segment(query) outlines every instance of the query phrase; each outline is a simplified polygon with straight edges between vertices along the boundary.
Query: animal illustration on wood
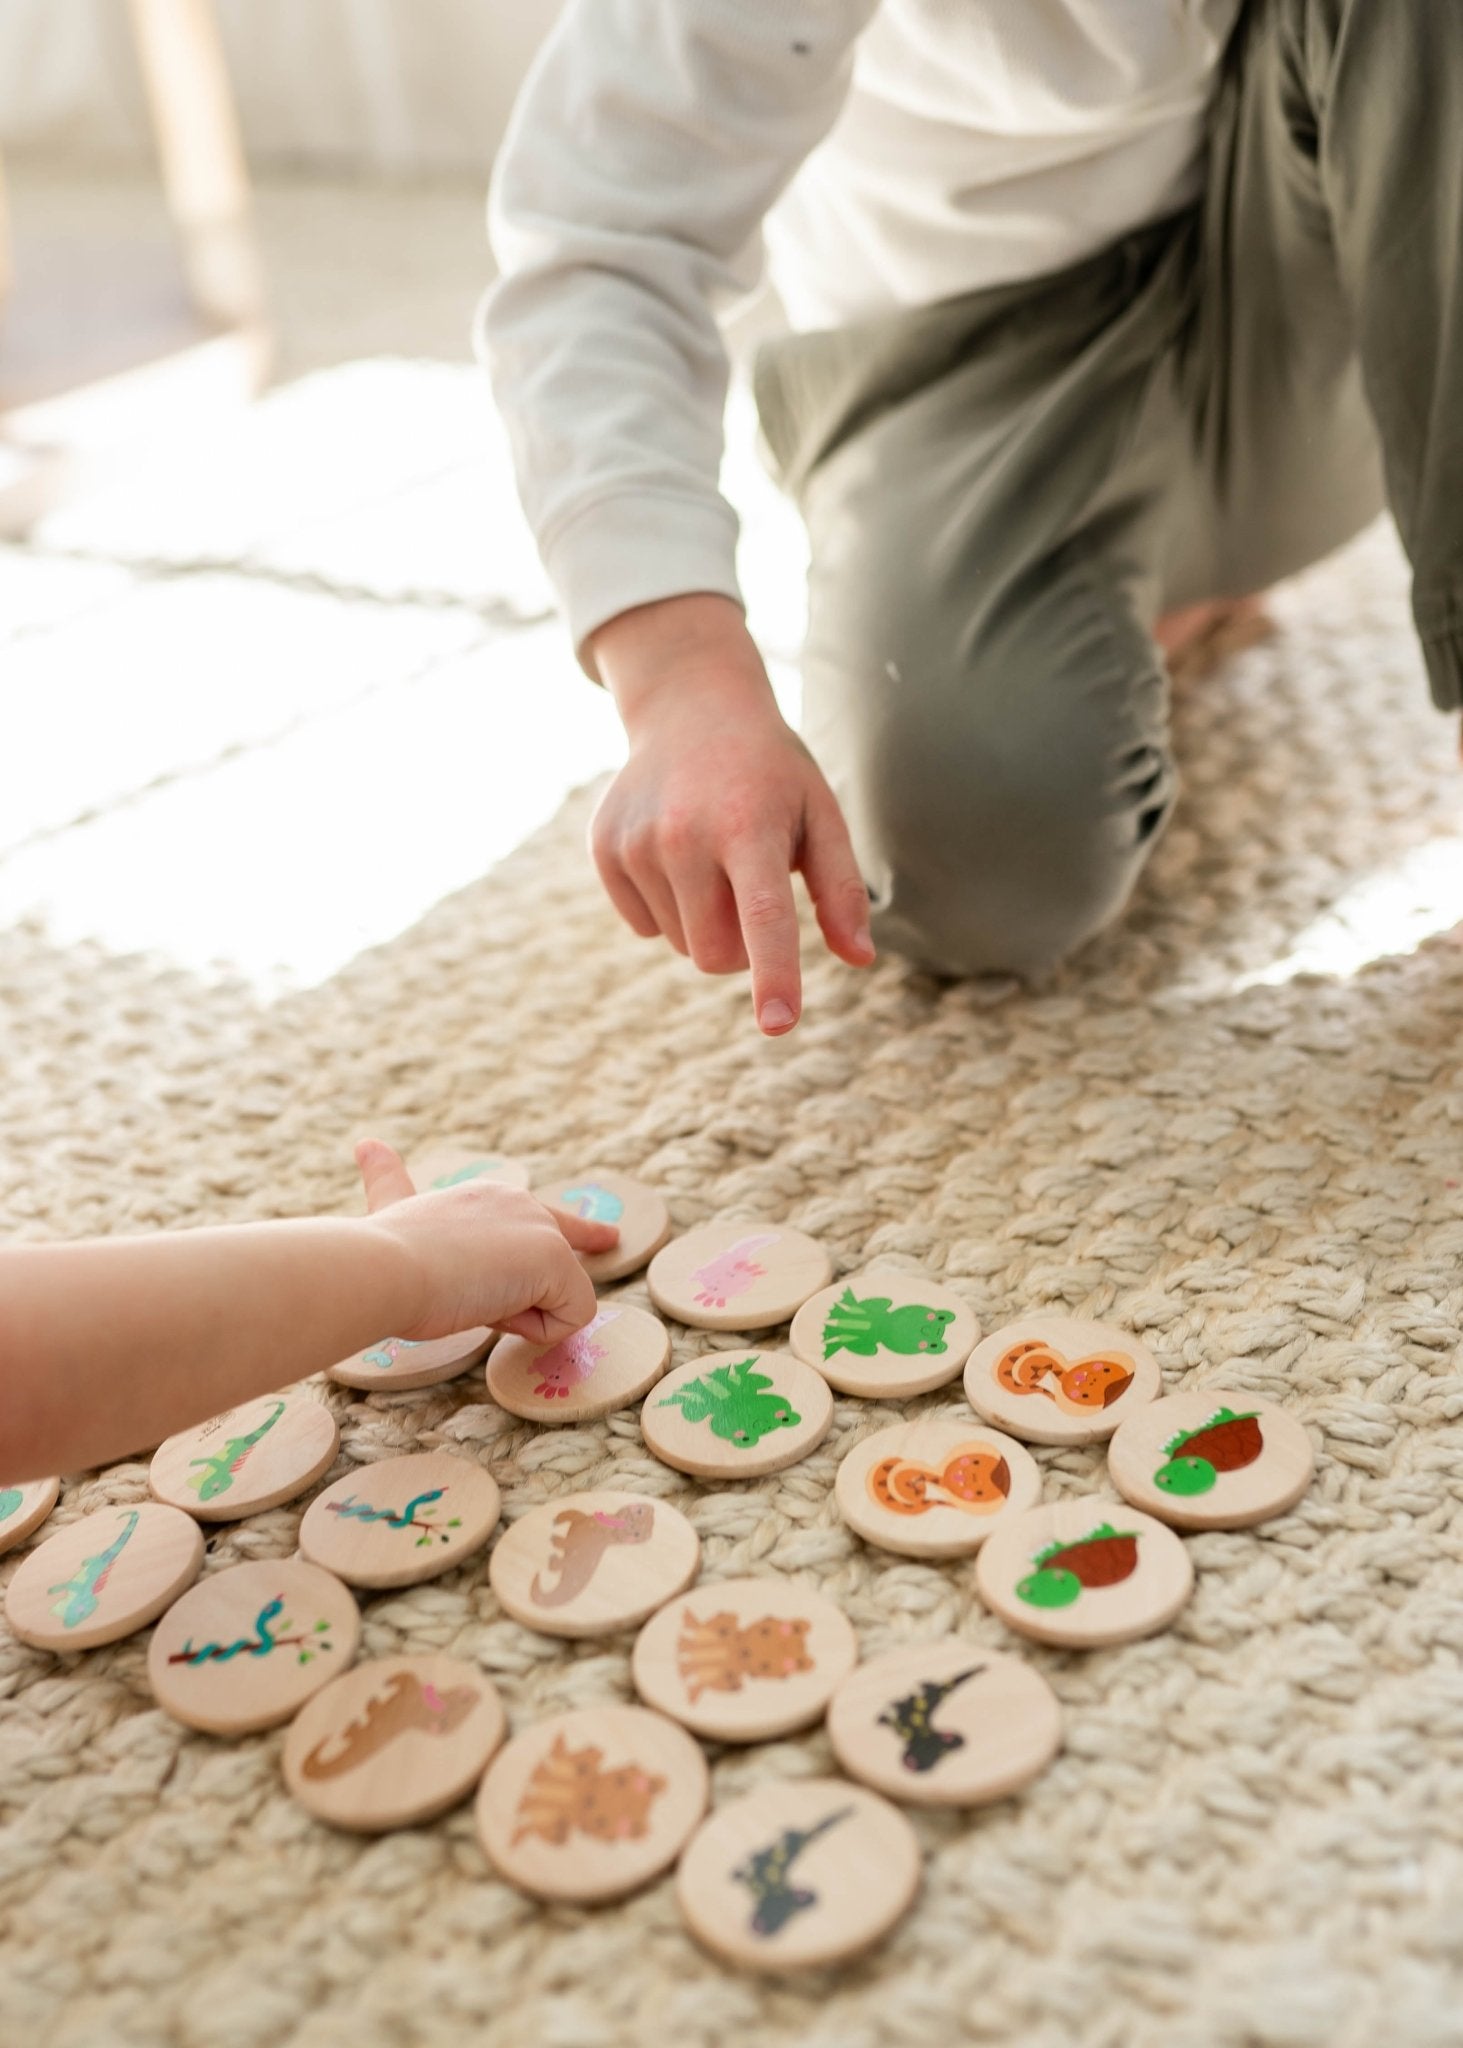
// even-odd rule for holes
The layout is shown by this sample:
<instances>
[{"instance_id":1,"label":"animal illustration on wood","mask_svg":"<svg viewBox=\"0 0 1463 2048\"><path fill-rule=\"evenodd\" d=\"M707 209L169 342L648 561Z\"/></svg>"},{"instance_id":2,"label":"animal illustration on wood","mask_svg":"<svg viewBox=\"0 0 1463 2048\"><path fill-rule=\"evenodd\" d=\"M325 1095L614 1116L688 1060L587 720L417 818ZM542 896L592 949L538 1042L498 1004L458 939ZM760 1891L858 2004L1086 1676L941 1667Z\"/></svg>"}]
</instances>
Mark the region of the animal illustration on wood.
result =
<instances>
[{"instance_id":1,"label":"animal illustration on wood","mask_svg":"<svg viewBox=\"0 0 1463 2048\"><path fill-rule=\"evenodd\" d=\"M1080 1415L1111 1407L1125 1394L1135 1375L1132 1362L1116 1353L1096 1354L1070 1362L1043 1340L1035 1339L1015 1344L999 1361L995 1369L996 1382L1010 1394L1048 1399L1066 1413Z\"/></svg>"},{"instance_id":2,"label":"animal illustration on wood","mask_svg":"<svg viewBox=\"0 0 1463 2048\"><path fill-rule=\"evenodd\" d=\"M685 1612L677 1648L678 1670L692 1704L707 1692L740 1692L746 1680L781 1680L815 1668L806 1646L811 1623L806 1619L765 1616L740 1626L734 1613L723 1611L701 1620L688 1608Z\"/></svg>"},{"instance_id":3,"label":"animal illustration on wood","mask_svg":"<svg viewBox=\"0 0 1463 2048\"><path fill-rule=\"evenodd\" d=\"M983 1664L976 1664L946 1680L926 1680L911 1693L891 1703L878 1717L878 1725L891 1728L903 1744L900 1761L905 1769L921 1774L932 1770L947 1755L965 1746L966 1737L958 1732L938 1729L933 1724L934 1713L956 1690L988 1668Z\"/></svg>"},{"instance_id":4,"label":"animal illustration on wood","mask_svg":"<svg viewBox=\"0 0 1463 2048\"><path fill-rule=\"evenodd\" d=\"M622 1310L606 1309L597 1313L590 1323L533 1359L527 1369L538 1377L533 1392L543 1399L567 1398L574 1386L590 1379L609 1353L609 1345L599 1340L599 1334L619 1319Z\"/></svg>"},{"instance_id":5,"label":"animal illustration on wood","mask_svg":"<svg viewBox=\"0 0 1463 2048\"><path fill-rule=\"evenodd\" d=\"M228 1439L220 1452L189 1460L189 1470L197 1475L188 1478L185 1483L197 1492L200 1502L207 1502L230 1490L236 1477L252 1451L272 1430L286 1410L287 1403L282 1399L275 1403L270 1413L251 1431Z\"/></svg>"},{"instance_id":6,"label":"animal illustration on wood","mask_svg":"<svg viewBox=\"0 0 1463 2048\"><path fill-rule=\"evenodd\" d=\"M615 1511L564 1509L554 1519L549 1568L558 1575L551 1585L541 1573L535 1576L530 1596L535 1605L546 1608L566 1605L587 1588L607 1551L615 1547L637 1545L648 1541L653 1531L653 1503L644 1500Z\"/></svg>"},{"instance_id":7,"label":"animal illustration on wood","mask_svg":"<svg viewBox=\"0 0 1463 2048\"><path fill-rule=\"evenodd\" d=\"M361 1355L365 1363L385 1370L390 1368L402 1352L419 1347L422 1340L406 1340L391 1336Z\"/></svg>"},{"instance_id":8,"label":"animal illustration on wood","mask_svg":"<svg viewBox=\"0 0 1463 2048\"><path fill-rule=\"evenodd\" d=\"M793 1918L817 1904L818 1895L810 1888L791 1885L788 1877L795 1863L815 1841L849 1817L853 1808L841 1808L807 1829L788 1828L767 1849L756 1852L732 1872L733 1880L746 1886L754 1898L751 1931L764 1938L775 1934Z\"/></svg>"},{"instance_id":9,"label":"animal illustration on wood","mask_svg":"<svg viewBox=\"0 0 1463 2048\"><path fill-rule=\"evenodd\" d=\"M492 1155L468 1163L452 1171L447 1172L433 1179L430 1184L432 1190L445 1189L469 1182L502 1166L504 1162L500 1155Z\"/></svg>"},{"instance_id":10,"label":"animal illustration on wood","mask_svg":"<svg viewBox=\"0 0 1463 2048\"><path fill-rule=\"evenodd\" d=\"M724 1308L750 1290L758 1279L765 1277L766 1268L756 1260L756 1252L776 1242L778 1232L747 1235L694 1270L691 1277L696 1284L695 1300L701 1307Z\"/></svg>"},{"instance_id":11,"label":"animal illustration on wood","mask_svg":"<svg viewBox=\"0 0 1463 2048\"><path fill-rule=\"evenodd\" d=\"M450 1531L461 1526L461 1517L452 1517L443 1524L432 1520L431 1504L443 1498L448 1488L438 1487L415 1496L400 1510L375 1507L367 1501L358 1501L353 1494L326 1504L327 1511L344 1520L356 1520L366 1524L378 1524L397 1530L416 1528L424 1532L415 1539L413 1547L430 1546L434 1540L445 1544L451 1541Z\"/></svg>"},{"instance_id":12,"label":"animal illustration on wood","mask_svg":"<svg viewBox=\"0 0 1463 2048\"><path fill-rule=\"evenodd\" d=\"M625 1207L623 1200L610 1189L597 1182L587 1181L561 1190L557 1198L559 1205L586 1220L615 1224L619 1222Z\"/></svg>"},{"instance_id":13,"label":"animal illustration on wood","mask_svg":"<svg viewBox=\"0 0 1463 2048\"><path fill-rule=\"evenodd\" d=\"M1105 1521L1080 1540L1053 1542L1033 1558L1035 1570L1017 1584L1017 1596L1030 1605L1057 1609L1073 1604L1087 1589L1099 1590L1119 1583L1132 1575L1139 1563L1139 1533L1121 1532Z\"/></svg>"},{"instance_id":14,"label":"animal illustration on wood","mask_svg":"<svg viewBox=\"0 0 1463 2048\"><path fill-rule=\"evenodd\" d=\"M874 1502L886 1511L900 1516L919 1516L943 1506L971 1515L985 1515L1000 1510L1009 1496L1011 1484L1010 1470L1006 1458L978 1441L958 1445L940 1468L897 1456L885 1458L869 1469L867 1489Z\"/></svg>"},{"instance_id":15,"label":"animal illustration on wood","mask_svg":"<svg viewBox=\"0 0 1463 2048\"><path fill-rule=\"evenodd\" d=\"M1238 1414L1223 1405L1197 1429L1176 1435L1165 1447L1165 1462L1154 1475L1154 1484L1175 1496L1195 1496L1213 1489L1220 1474L1240 1470L1256 1462L1264 1451L1264 1438L1259 1416L1254 1412Z\"/></svg>"},{"instance_id":16,"label":"animal illustration on wood","mask_svg":"<svg viewBox=\"0 0 1463 2048\"><path fill-rule=\"evenodd\" d=\"M603 1750L591 1743L574 1751L560 1734L532 1772L519 1802L513 1842L536 1837L555 1846L564 1846L575 1831L607 1844L645 1837L649 1829L651 1807L668 1782L633 1762L605 1770Z\"/></svg>"},{"instance_id":17,"label":"animal illustration on wood","mask_svg":"<svg viewBox=\"0 0 1463 2048\"><path fill-rule=\"evenodd\" d=\"M678 1406L688 1423L709 1422L712 1434L741 1448L751 1448L776 1429L798 1426L801 1419L786 1397L773 1391L773 1379L754 1370L754 1356L728 1365L720 1365L684 1383L656 1404L660 1407Z\"/></svg>"},{"instance_id":18,"label":"animal illustration on wood","mask_svg":"<svg viewBox=\"0 0 1463 2048\"><path fill-rule=\"evenodd\" d=\"M893 1306L890 1298L878 1296L858 1297L847 1287L826 1313L822 1335L825 1362L842 1350L861 1357L874 1357L881 1349L899 1355L940 1354L947 1350L945 1333L956 1313L915 1303Z\"/></svg>"},{"instance_id":19,"label":"animal illustration on wood","mask_svg":"<svg viewBox=\"0 0 1463 2048\"><path fill-rule=\"evenodd\" d=\"M297 1663L308 1664L316 1655L330 1653L333 1646L328 1640L330 1622L319 1619L310 1629L293 1633L274 1633L276 1622L281 1631L290 1631L292 1623L283 1618L284 1599L277 1596L263 1606L254 1620L253 1633L234 1640L226 1645L216 1641L195 1647L189 1637L180 1650L169 1656L168 1663L198 1666L208 1663L226 1664L242 1654L258 1659L288 1647L297 1649Z\"/></svg>"},{"instance_id":20,"label":"animal illustration on wood","mask_svg":"<svg viewBox=\"0 0 1463 2048\"><path fill-rule=\"evenodd\" d=\"M90 1620L97 1611L101 1594L117 1560L133 1535L140 1518L138 1510L127 1510L115 1539L99 1553L84 1560L70 1579L47 1588L48 1595L55 1596L50 1611L66 1628L76 1627Z\"/></svg>"},{"instance_id":21,"label":"animal illustration on wood","mask_svg":"<svg viewBox=\"0 0 1463 2048\"><path fill-rule=\"evenodd\" d=\"M355 1769L405 1735L413 1732L438 1739L451 1733L465 1721L482 1696L469 1687L450 1687L443 1693L411 1672L396 1672L387 1679L381 1692L369 1700L363 1710L345 1729L325 1738L308 1752L300 1767L303 1777L316 1781L334 1778Z\"/></svg>"}]
</instances>

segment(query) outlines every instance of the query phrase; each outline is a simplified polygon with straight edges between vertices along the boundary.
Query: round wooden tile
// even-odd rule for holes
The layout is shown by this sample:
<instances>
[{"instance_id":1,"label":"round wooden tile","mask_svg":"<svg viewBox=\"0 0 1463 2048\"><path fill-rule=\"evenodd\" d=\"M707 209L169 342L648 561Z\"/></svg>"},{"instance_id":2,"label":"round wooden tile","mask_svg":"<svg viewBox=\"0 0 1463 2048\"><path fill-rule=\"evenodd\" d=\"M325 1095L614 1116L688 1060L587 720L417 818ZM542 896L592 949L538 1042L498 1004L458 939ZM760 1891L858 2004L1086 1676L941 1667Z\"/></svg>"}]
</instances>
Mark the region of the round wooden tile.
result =
<instances>
[{"instance_id":1,"label":"round wooden tile","mask_svg":"<svg viewBox=\"0 0 1463 2048\"><path fill-rule=\"evenodd\" d=\"M839 1763L849 1775L898 1800L925 1806L972 1806L1007 1797L1039 1775L1059 1752L1062 1735L1061 1707L1046 1678L1019 1657L987 1651L959 1638L946 1637L934 1642L900 1647L856 1668L840 1685L828 1709L828 1734Z\"/></svg>"},{"instance_id":2,"label":"round wooden tile","mask_svg":"<svg viewBox=\"0 0 1463 2048\"><path fill-rule=\"evenodd\" d=\"M240 1735L280 1724L353 1661L360 1637L360 1614L347 1588L333 1575L297 1558L275 1562L246 1562L214 1573L191 1588L162 1617L149 1644L148 1679L158 1704L178 1721L213 1734Z\"/></svg>"},{"instance_id":3,"label":"round wooden tile","mask_svg":"<svg viewBox=\"0 0 1463 2048\"><path fill-rule=\"evenodd\" d=\"M1114 1484L1125 1499L1178 1527L1195 1530L1249 1527L1286 1511L1303 1495L1313 1477L1314 1459L1310 1438L1296 1418L1270 1402L1210 1388L1188 1390L1136 1411L1124 1421L1108 1447L1108 1468Z\"/></svg>"},{"instance_id":4,"label":"round wooden tile","mask_svg":"<svg viewBox=\"0 0 1463 2048\"><path fill-rule=\"evenodd\" d=\"M711 1951L732 1964L775 1974L815 1968L856 1956L882 1939L911 1907L920 1884L921 1858L915 1833L905 1816L876 1794L837 1778L771 1782L713 1812L694 1836L681 1861L677 1879L677 1898L690 1931Z\"/></svg>"},{"instance_id":5,"label":"round wooden tile","mask_svg":"<svg viewBox=\"0 0 1463 2048\"><path fill-rule=\"evenodd\" d=\"M1033 1506L1040 1497L1041 1474L1030 1454L1017 1442L975 1420L930 1418L889 1426L858 1443L841 1461L835 1481L835 1498L843 1519L855 1532L878 1547L911 1557L938 1558L966 1555L978 1549L1005 1519Z\"/></svg>"},{"instance_id":6,"label":"round wooden tile","mask_svg":"<svg viewBox=\"0 0 1463 2048\"><path fill-rule=\"evenodd\" d=\"M597 1287L640 1271L667 1241L672 1226L666 1199L654 1188L623 1175L595 1170L551 1180L533 1190L542 1202L589 1220L616 1225L620 1233L620 1243L612 1250L601 1254L580 1254L581 1263Z\"/></svg>"},{"instance_id":7,"label":"round wooden tile","mask_svg":"<svg viewBox=\"0 0 1463 2048\"><path fill-rule=\"evenodd\" d=\"M514 1620L543 1633L575 1638L598 1636L636 1625L689 1585L699 1569L700 1541L693 1527L675 1507L643 1495L614 1491L577 1493L533 1508L506 1529L490 1558L489 1581L503 1608Z\"/></svg>"},{"instance_id":8,"label":"round wooden tile","mask_svg":"<svg viewBox=\"0 0 1463 2048\"><path fill-rule=\"evenodd\" d=\"M664 1606L643 1628L634 1647L631 1675L643 1701L711 1740L761 1742L807 1726L819 1718L836 1688L854 1666L858 1653L857 1636L843 1611L810 1588L784 1578L745 1577L704 1585Z\"/></svg>"},{"instance_id":9,"label":"round wooden tile","mask_svg":"<svg viewBox=\"0 0 1463 2048\"><path fill-rule=\"evenodd\" d=\"M131 1507L108 1506L63 1527L22 1560L5 1593L5 1615L14 1634L27 1643L55 1650L80 1650L116 1641L151 1623L198 1575L204 1558L204 1538L193 1518L173 1508L150 1502Z\"/></svg>"},{"instance_id":10,"label":"round wooden tile","mask_svg":"<svg viewBox=\"0 0 1463 2048\"><path fill-rule=\"evenodd\" d=\"M460 1140L451 1140L430 1144L412 1154L405 1162L415 1187L420 1193L480 1181L522 1189L529 1188L531 1177L525 1165L516 1158Z\"/></svg>"},{"instance_id":11,"label":"round wooden tile","mask_svg":"<svg viewBox=\"0 0 1463 2048\"><path fill-rule=\"evenodd\" d=\"M11 1486L0 1486L0 1554L15 1547L40 1527L54 1509L60 1494L60 1480L55 1477Z\"/></svg>"},{"instance_id":12,"label":"round wooden tile","mask_svg":"<svg viewBox=\"0 0 1463 2048\"><path fill-rule=\"evenodd\" d=\"M708 1767L696 1742L674 1723L641 1708L607 1706L560 1714L519 1733L495 1760L484 1778L476 1808L478 1834L491 1863L506 1880L537 1897L586 1903L614 1899L639 1888L672 1864L704 1813L709 1789Z\"/></svg>"},{"instance_id":13,"label":"round wooden tile","mask_svg":"<svg viewBox=\"0 0 1463 2048\"><path fill-rule=\"evenodd\" d=\"M304 1492L329 1468L338 1450L339 1430L329 1409L308 1393L290 1393L259 1398L165 1441L153 1456L148 1481L155 1498L204 1520L234 1520L284 1503Z\"/></svg>"},{"instance_id":14,"label":"round wooden tile","mask_svg":"<svg viewBox=\"0 0 1463 2048\"><path fill-rule=\"evenodd\" d=\"M332 1484L311 1503L300 1524L298 1540L301 1555L351 1584L368 1588L391 1588L415 1584L453 1569L485 1544L499 1517L500 1491L492 1476L468 1456L445 1450L386 1459L354 1470Z\"/></svg>"},{"instance_id":15,"label":"round wooden tile","mask_svg":"<svg viewBox=\"0 0 1463 2048\"><path fill-rule=\"evenodd\" d=\"M312 1815L339 1828L362 1832L379 1832L427 1821L455 1806L469 1794L504 1738L506 1717L494 1685L476 1666L445 1654L419 1653L368 1661L334 1679L305 1705L288 1731L283 1748L283 1774L288 1791Z\"/></svg>"},{"instance_id":16,"label":"round wooden tile","mask_svg":"<svg viewBox=\"0 0 1463 2048\"><path fill-rule=\"evenodd\" d=\"M640 1412L641 1431L649 1448L664 1464L706 1478L754 1478L783 1469L805 1458L827 1435L833 1420L832 1394L825 1379L788 1352L726 1352L703 1355L668 1374L647 1398Z\"/></svg>"},{"instance_id":17,"label":"round wooden tile","mask_svg":"<svg viewBox=\"0 0 1463 2048\"><path fill-rule=\"evenodd\" d=\"M656 1317L627 1303L598 1304L595 1316L585 1328L552 1347L538 1347L515 1335L504 1336L488 1363L486 1382L491 1397L509 1413L540 1423L578 1423L633 1404L660 1381L670 1354L670 1333Z\"/></svg>"},{"instance_id":18,"label":"round wooden tile","mask_svg":"<svg viewBox=\"0 0 1463 2048\"><path fill-rule=\"evenodd\" d=\"M965 1365L965 1394L978 1414L1025 1441L1054 1445L1087 1444L1111 1436L1127 1414L1160 1395L1162 1374L1150 1352L1133 1335L1098 1322L1035 1315L1005 1326L981 1342Z\"/></svg>"},{"instance_id":19,"label":"round wooden tile","mask_svg":"<svg viewBox=\"0 0 1463 2048\"><path fill-rule=\"evenodd\" d=\"M899 1398L935 1389L957 1377L980 1332L974 1313L955 1293L915 1276L877 1267L859 1272L817 1293L798 1310L790 1331L790 1349L843 1393L870 1398Z\"/></svg>"},{"instance_id":20,"label":"round wooden tile","mask_svg":"<svg viewBox=\"0 0 1463 2048\"><path fill-rule=\"evenodd\" d=\"M332 1379L351 1388L372 1391L406 1391L430 1386L456 1377L481 1362L493 1344L495 1333L482 1326L436 1340L410 1340L388 1337L328 1369Z\"/></svg>"},{"instance_id":21,"label":"round wooden tile","mask_svg":"<svg viewBox=\"0 0 1463 2048\"><path fill-rule=\"evenodd\" d=\"M1194 1571L1186 1549L1170 1528L1125 1504L1104 1498L1081 1497L1034 1508L998 1528L976 1558L976 1583L982 1599L1008 1626L1033 1639L1060 1647L1089 1648L1125 1642L1158 1631L1174 1619L1192 1593Z\"/></svg>"},{"instance_id":22,"label":"round wooden tile","mask_svg":"<svg viewBox=\"0 0 1463 2048\"><path fill-rule=\"evenodd\" d=\"M833 1263L821 1245L800 1231L771 1224L728 1223L703 1226L669 1242L652 1260L647 1278L651 1298L662 1311L691 1326L727 1331L757 1330L789 1319L812 1294L830 1283Z\"/></svg>"}]
</instances>

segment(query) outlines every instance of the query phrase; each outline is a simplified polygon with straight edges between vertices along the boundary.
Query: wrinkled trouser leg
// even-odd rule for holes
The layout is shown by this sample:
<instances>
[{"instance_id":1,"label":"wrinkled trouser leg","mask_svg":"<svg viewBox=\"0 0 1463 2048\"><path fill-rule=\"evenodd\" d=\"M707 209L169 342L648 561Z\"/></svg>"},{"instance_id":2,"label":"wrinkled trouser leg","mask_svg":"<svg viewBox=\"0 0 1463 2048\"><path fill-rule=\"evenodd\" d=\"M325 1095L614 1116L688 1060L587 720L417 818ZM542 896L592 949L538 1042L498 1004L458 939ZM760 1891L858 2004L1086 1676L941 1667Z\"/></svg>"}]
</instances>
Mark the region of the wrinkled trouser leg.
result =
<instances>
[{"instance_id":1,"label":"wrinkled trouser leg","mask_svg":"<svg viewBox=\"0 0 1463 2048\"><path fill-rule=\"evenodd\" d=\"M1163 671L1150 631L1162 609L1261 587L1324 555L1370 522L1388 494L1416 571L1414 604L1438 703L1463 694L1463 553L1451 531L1463 518L1463 9L1402 0L1250 0L1215 100L1209 180L1199 208L1134 235L1066 274L770 346L758 361L758 396L770 451L805 512L812 548L804 730L845 808L875 901L879 941L946 972L1042 971L1112 919L1125 902L1175 798Z\"/></svg>"}]
</instances>

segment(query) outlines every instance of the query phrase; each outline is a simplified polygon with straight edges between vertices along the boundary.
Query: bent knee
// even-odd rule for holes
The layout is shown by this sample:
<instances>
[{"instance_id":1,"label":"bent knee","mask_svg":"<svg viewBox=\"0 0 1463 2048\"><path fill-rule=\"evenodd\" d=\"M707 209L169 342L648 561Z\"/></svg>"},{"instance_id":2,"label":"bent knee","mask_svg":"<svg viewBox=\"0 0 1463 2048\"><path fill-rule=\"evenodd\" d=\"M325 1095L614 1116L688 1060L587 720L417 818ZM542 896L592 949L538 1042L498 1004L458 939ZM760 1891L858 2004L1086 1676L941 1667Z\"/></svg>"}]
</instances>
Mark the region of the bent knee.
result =
<instances>
[{"instance_id":1,"label":"bent knee","mask_svg":"<svg viewBox=\"0 0 1463 2048\"><path fill-rule=\"evenodd\" d=\"M1070 765L1032 758L1021 776L972 777L961 785L959 802L916 803L887 790L880 805L882 859L874 926L876 942L931 970L960 977L993 973L1039 978L1072 954L1120 915L1173 806L1173 775L1166 752L1147 744L1131 748L1115 779L1096 764L1075 777Z\"/></svg>"}]
</instances>

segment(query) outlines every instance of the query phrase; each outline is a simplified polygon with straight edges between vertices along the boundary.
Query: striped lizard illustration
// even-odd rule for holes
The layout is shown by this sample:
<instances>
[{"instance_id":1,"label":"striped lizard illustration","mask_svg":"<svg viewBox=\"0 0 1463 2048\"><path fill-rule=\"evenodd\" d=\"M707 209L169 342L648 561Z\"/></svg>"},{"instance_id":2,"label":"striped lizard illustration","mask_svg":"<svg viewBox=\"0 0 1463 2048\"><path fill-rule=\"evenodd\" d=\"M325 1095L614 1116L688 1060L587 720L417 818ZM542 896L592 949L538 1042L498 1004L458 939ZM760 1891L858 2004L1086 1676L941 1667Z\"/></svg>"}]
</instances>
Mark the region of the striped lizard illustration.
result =
<instances>
[{"instance_id":1,"label":"striped lizard illustration","mask_svg":"<svg viewBox=\"0 0 1463 2048\"><path fill-rule=\"evenodd\" d=\"M118 1558L134 1533L140 1518L138 1510L126 1511L123 1523L112 1543L99 1553L84 1560L72 1578L48 1588L48 1594L61 1596L52 1603L51 1612L66 1628L73 1628L91 1619L98 1610L99 1597Z\"/></svg>"},{"instance_id":2,"label":"striped lizard illustration","mask_svg":"<svg viewBox=\"0 0 1463 2048\"><path fill-rule=\"evenodd\" d=\"M286 1400L280 1399L275 1403L272 1411L250 1432L228 1439L221 1451L188 1461L190 1473L197 1471L197 1476L188 1477L186 1484L197 1492L200 1502L210 1501L231 1489L235 1477L254 1448L275 1426L287 1408Z\"/></svg>"}]
</instances>

